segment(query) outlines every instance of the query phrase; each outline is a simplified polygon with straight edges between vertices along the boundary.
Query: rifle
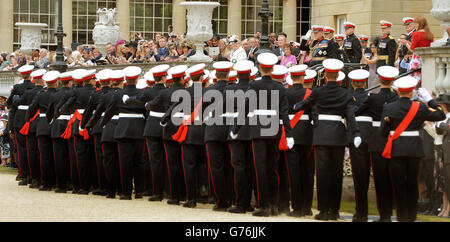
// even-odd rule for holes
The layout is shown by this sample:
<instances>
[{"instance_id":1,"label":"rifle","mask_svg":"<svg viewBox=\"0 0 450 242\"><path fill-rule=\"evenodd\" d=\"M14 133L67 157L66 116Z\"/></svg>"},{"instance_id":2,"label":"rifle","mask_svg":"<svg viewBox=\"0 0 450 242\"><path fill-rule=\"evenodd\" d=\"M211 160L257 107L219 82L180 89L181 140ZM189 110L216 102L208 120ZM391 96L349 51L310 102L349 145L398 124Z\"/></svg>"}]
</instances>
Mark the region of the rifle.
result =
<instances>
[{"instance_id":1,"label":"rifle","mask_svg":"<svg viewBox=\"0 0 450 242\"><path fill-rule=\"evenodd\" d=\"M396 77L395 76L395 80L397 80L401 78L409 75L421 70L422 69L416 69L400 75ZM381 84L380 84L376 85L376 86L365 89L366 92L369 92L378 88L381 87Z\"/></svg>"}]
</instances>

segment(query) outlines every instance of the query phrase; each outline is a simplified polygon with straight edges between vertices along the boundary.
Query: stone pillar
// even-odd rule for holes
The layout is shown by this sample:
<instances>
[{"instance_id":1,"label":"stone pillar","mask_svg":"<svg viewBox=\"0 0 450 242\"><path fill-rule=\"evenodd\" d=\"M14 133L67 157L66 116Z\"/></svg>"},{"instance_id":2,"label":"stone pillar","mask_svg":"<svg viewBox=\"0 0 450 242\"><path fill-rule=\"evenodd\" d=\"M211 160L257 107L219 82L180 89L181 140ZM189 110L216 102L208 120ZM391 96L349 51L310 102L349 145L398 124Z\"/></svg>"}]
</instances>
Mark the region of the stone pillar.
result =
<instances>
[{"instance_id":1,"label":"stone pillar","mask_svg":"<svg viewBox=\"0 0 450 242\"><path fill-rule=\"evenodd\" d=\"M117 0L116 6L117 8L118 14L117 21L119 22L122 35L121 35L123 40L129 41L130 37L130 1L128 0Z\"/></svg>"},{"instance_id":2,"label":"stone pillar","mask_svg":"<svg viewBox=\"0 0 450 242\"><path fill-rule=\"evenodd\" d=\"M241 31L242 13L242 9L241 0L229 0L228 3L228 35L237 35L240 39L241 37Z\"/></svg>"},{"instance_id":3,"label":"stone pillar","mask_svg":"<svg viewBox=\"0 0 450 242\"><path fill-rule=\"evenodd\" d=\"M288 35L287 41L293 40L295 41L297 37L297 27L296 29L297 23L296 24L297 18L297 1L295 0L283 0L283 32L287 34L287 37Z\"/></svg>"},{"instance_id":4,"label":"stone pillar","mask_svg":"<svg viewBox=\"0 0 450 242\"><path fill-rule=\"evenodd\" d=\"M186 8L185 8L179 4L182 2L184 2L184 0L173 0L172 5L172 21L173 29L174 33L179 34L184 34L186 31Z\"/></svg>"},{"instance_id":5,"label":"stone pillar","mask_svg":"<svg viewBox=\"0 0 450 242\"><path fill-rule=\"evenodd\" d=\"M0 14L2 21L0 27L0 50L5 51L12 52L13 48L13 32L14 34L13 27L14 26L13 19L13 14L14 0L4 0L6 1L2 1L2 5L0 9Z\"/></svg>"},{"instance_id":6,"label":"stone pillar","mask_svg":"<svg viewBox=\"0 0 450 242\"><path fill-rule=\"evenodd\" d=\"M63 13L63 20L62 18L63 26L63 30L66 35L66 37L64 37L63 42L64 47L69 48L71 48L71 44L73 41L72 28L73 30L72 15L72 0L64 0L62 1Z\"/></svg>"}]
</instances>

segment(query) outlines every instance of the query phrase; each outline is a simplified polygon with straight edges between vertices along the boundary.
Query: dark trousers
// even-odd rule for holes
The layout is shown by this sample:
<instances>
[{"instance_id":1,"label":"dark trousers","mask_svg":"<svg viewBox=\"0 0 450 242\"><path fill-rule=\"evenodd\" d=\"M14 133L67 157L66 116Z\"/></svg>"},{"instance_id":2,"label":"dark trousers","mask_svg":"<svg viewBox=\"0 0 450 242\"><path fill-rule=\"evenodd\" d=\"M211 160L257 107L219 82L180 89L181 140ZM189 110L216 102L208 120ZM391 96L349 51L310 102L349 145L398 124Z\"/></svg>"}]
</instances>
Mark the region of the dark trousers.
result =
<instances>
[{"instance_id":1,"label":"dark trousers","mask_svg":"<svg viewBox=\"0 0 450 242\"><path fill-rule=\"evenodd\" d=\"M250 206L251 198L253 176L253 162L251 142L247 141L230 141L229 146L231 158L231 164L234 169L234 177L233 175L234 183L235 201L235 205L243 208L247 208Z\"/></svg>"},{"instance_id":2,"label":"dark trousers","mask_svg":"<svg viewBox=\"0 0 450 242\"><path fill-rule=\"evenodd\" d=\"M115 195L116 191L120 186L119 161L118 146L116 142L102 142L102 151L104 159L105 175L107 180L105 188L108 190L108 195Z\"/></svg>"},{"instance_id":3,"label":"dark trousers","mask_svg":"<svg viewBox=\"0 0 450 242\"><path fill-rule=\"evenodd\" d=\"M71 169L70 164L70 156L68 142L67 140L60 138L56 139L53 139L53 152L55 164L56 178L57 187L60 189L67 190L67 184L70 180L71 173L70 172Z\"/></svg>"},{"instance_id":4,"label":"dark trousers","mask_svg":"<svg viewBox=\"0 0 450 242\"><path fill-rule=\"evenodd\" d=\"M101 138L101 134L94 134L93 136L92 134L93 140L93 149L95 157L95 163L92 182L93 181L94 188L105 189L106 189L107 185L106 172L104 165L104 156L102 150Z\"/></svg>"},{"instance_id":5,"label":"dark trousers","mask_svg":"<svg viewBox=\"0 0 450 242\"><path fill-rule=\"evenodd\" d=\"M257 195L257 203L258 207L264 208L268 208L272 205L275 205L276 201L277 177L276 179L275 172L277 159L278 147L278 140L274 139L256 139L252 141L253 161L255 169L256 185Z\"/></svg>"},{"instance_id":6,"label":"dark trousers","mask_svg":"<svg viewBox=\"0 0 450 242\"><path fill-rule=\"evenodd\" d=\"M388 164L390 160L385 159L381 156L381 152L371 152L372 165L372 169L374 177L374 181L376 193L378 211L381 219L387 219L392 216L393 202L393 196L391 179L390 178Z\"/></svg>"},{"instance_id":7,"label":"dark trousers","mask_svg":"<svg viewBox=\"0 0 450 242\"><path fill-rule=\"evenodd\" d=\"M345 146L316 146L315 149L316 174L317 184L317 192L318 210L322 212L333 211L339 211L342 191L343 173L343 164L345 152Z\"/></svg>"},{"instance_id":8,"label":"dark trousers","mask_svg":"<svg viewBox=\"0 0 450 242\"><path fill-rule=\"evenodd\" d=\"M19 133L20 129L15 127L14 131L15 135L17 152L19 168L20 176L22 179L29 178L31 174L30 169L27 152L27 137Z\"/></svg>"},{"instance_id":9,"label":"dark trousers","mask_svg":"<svg viewBox=\"0 0 450 242\"><path fill-rule=\"evenodd\" d=\"M232 184L233 184L230 158L229 157L229 150L228 146L226 142L221 142L213 141L206 143L206 147L208 160L208 164L209 164L214 193L216 200L216 205L219 207L228 207L232 199Z\"/></svg>"},{"instance_id":10,"label":"dark trousers","mask_svg":"<svg viewBox=\"0 0 450 242\"><path fill-rule=\"evenodd\" d=\"M39 152L38 147L37 138L35 133L28 133L30 134L26 136L27 144L27 156L30 170L31 178L34 179L40 180L41 178L41 170L39 156Z\"/></svg>"},{"instance_id":11,"label":"dark trousers","mask_svg":"<svg viewBox=\"0 0 450 242\"><path fill-rule=\"evenodd\" d=\"M203 162L205 153L203 145L182 144L181 148L182 158L182 165L184 173L185 188L186 194L186 200L191 200L196 201L197 197L197 190L199 182L200 167Z\"/></svg>"},{"instance_id":12,"label":"dark trousers","mask_svg":"<svg viewBox=\"0 0 450 242\"><path fill-rule=\"evenodd\" d=\"M47 187L51 187L55 186L56 182L55 167L55 163L53 151L53 145L50 136L39 136L38 139L38 144L40 157L41 177L42 177L41 181L43 185Z\"/></svg>"},{"instance_id":13,"label":"dark trousers","mask_svg":"<svg viewBox=\"0 0 450 242\"><path fill-rule=\"evenodd\" d=\"M183 173L181 157L182 157L181 152L181 148L179 143L172 141L164 141L164 147L166 156L166 160L168 173L168 178L170 190L170 195L171 199L176 200L183 200L185 197L185 185L183 177Z\"/></svg>"},{"instance_id":14,"label":"dark trousers","mask_svg":"<svg viewBox=\"0 0 450 242\"><path fill-rule=\"evenodd\" d=\"M392 183L393 185L394 199L396 203L397 220L401 222L411 222L416 220L417 209L418 189L418 184L417 180L419 159L411 157L393 157L389 162L389 167L391 174Z\"/></svg>"},{"instance_id":15,"label":"dark trousers","mask_svg":"<svg viewBox=\"0 0 450 242\"><path fill-rule=\"evenodd\" d=\"M286 160L286 156L285 152L279 151L278 156L278 157L275 169L275 174L277 181L277 187L276 200L277 198L276 204L281 208L289 208L289 203L290 199L289 194L289 183L287 167Z\"/></svg>"},{"instance_id":16,"label":"dark trousers","mask_svg":"<svg viewBox=\"0 0 450 242\"><path fill-rule=\"evenodd\" d=\"M118 141L119 155L119 167L120 171L121 183L122 195L131 196L133 188L133 179L134 181L135 193L142 193L144 190L144 160L143 153L144 149L145 141L144 139L121 139Z\"/></svg>"},{"instance_id":17,"label":"dark trousers","mask_svg":"<svg viewBox=\"0 0 450 242\"><path fill-rule=\"evenodd\" d=\"M74 192L78 191L82 187L80 174L79 169L79 164L77 156L75 150L76 150L75 145L75 138L73 137L68 140L68 146L70 161L70 177Z\"/></svg>"},{"instance_id":18,"label":"dark trousers","mask_svg":"<svg viewBox=\"0 0 450 242\"><path fill-rule=\"evenodd\" d=\"M153 195L163 195L165 174L164 165L165 156L164 155L164 145L161 137L147 137L147 147L149 155L150 162L153 180Z\"/></svg>"},{"instance_id":19,"label":"dark trousers","mask_svg":"<svg viewBox=\"0 0 450 242\"><path fill-rule=\"evenodd\" d=\"M312 154L312 147L303 145L295 145L293 149L285 152L285 162L288 169L288 174L290 189L290 196L292 208L295 210L302 210L308 211L311 209L313 197L314 177L314 162Z\"/></svg>"},{"instance_id":20,"label":"dark trousers","mask_svg":"<svg viewBox=\"0 0 450 242\"><path fill-rule=\"evenodd\" d=\"M356 214L360 217L368 217L368 191L370 179L370 154L368 151L368 147L367 143L362 143L360 147L356 148L353 144L350 147L350 152L352 172L353 177L355 194L356 204Z\"/></svg>"},{"instance_id":21,"label":"dark trousers","mask_svg":"<svg viewBox=\"0 0 450 242\"><path fill-rule=\"evenodd\" d=\"M80 187L81 189L89 191L92 184L92 167L94 163L93 158L93 153L91 149L91 139L86 140L81 136L76 135L74 138L74 145L75 157L77 165L77 169L80 181Z\"/></svg>"},{"instance_id":22,"label":"dark trousers","mask_svg":"<svg viewBox=\"0 0 450 242\"><path fill-rule=\"evenodd\" d=\"M152 167L150 161L150 155L148 151L148 146L146 141L145 143L143 153L142 155L144 164L144 174L143 172L144 178L144 191L147 191L148 194L146 195L152 196L153 194L154 187L153 182L153 172Z\"/></svg>"}]
</instances>

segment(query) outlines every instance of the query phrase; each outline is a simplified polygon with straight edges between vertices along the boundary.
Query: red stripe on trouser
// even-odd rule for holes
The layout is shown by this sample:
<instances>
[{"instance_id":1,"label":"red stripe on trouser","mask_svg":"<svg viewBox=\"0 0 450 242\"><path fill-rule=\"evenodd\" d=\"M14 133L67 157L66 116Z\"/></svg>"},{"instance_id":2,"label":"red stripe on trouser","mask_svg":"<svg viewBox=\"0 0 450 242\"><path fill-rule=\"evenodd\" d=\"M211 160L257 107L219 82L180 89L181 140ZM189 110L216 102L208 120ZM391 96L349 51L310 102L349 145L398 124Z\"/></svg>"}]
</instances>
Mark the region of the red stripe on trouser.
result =
<instances>
[{"instance_id":1,"label":"red stripe on trouser","mask_svg":"<svg viewBox=\"0 0 450 242\"><path fill-rule=\"evenodd\" d=\"M22 175L21 165L20 158L20 151L17 138L17 128L13 129L15 130L14 140L15 140L17 151L18 159L15 159L18 161L19 167L18 165L19 169L19 173L21 178L25 178Z\"/></svg>"},{"instance_id":2,"label":"red stripe on trouser","mask_svg":"<svg viewBox=\"0 0 450 242\"><path fill-rule=\"evenodd\" d=\"M118 155L119 161L120 175L121 179L122 195L125 195L124 190L124 184L123 177L122 168L120 155L120 151L119 144L117 144Z\"/></svg>"},{"instance_id":3,"label":"red stripe on trouser","mask_svg":"<svg viewBox=\"0 0 450 242\"><path fill-rule=\"evenodd\" d=\"M167 151L166 144L164 141L163 144L166 156L167 169L168 173L169 188L170 192L171 199L173 199L172 187L171 180L170 168L168 159L168 155Z\"/></svg>"},{"instance_id":4,"label":"red stripe on trouser","mask_svg":"<svg viewBox=\"0 0 450 242\"><path fill-rule=\"evenodd\" d=\"M353 164L353 160L351 158L351 151L349 157L351 166L353 173L352 171L352 176L354 183L355 198L356 202L356 210L358 215L360 215L359 205L358 200L358 189L354 171L355 171Z\"/></svg>"},{"instance_id":5,"label":"red stripe on trouser","mask_svg":"<svg viewBox=\"0 0 450 242\"><path fill-rule=\"evenodd\" d=\"M316 183L316 196L317 204L317 208L319 207L319 203L318 188L318 178L317 165L316 148L314 148L314 159L315 167Z\"/></svg>"},{"instance_id":6,"label":"red stripe on trouser","mask_svg":"<svg viewBox=\"0 0 450 242\"><path fill-rule=\"evenodd\" d=\"M290 193L289 191L290 196L291 204L293 203L293 196L292 192L293 188L292 186L290 173L289 168L287 156L287 152L285 150L284 152L285 160L287 173L288 177L289 186L290 190L289 188Z\"/></svg>"},{"instance_id":7,"label":"red stripe on trouser","mask_svg":"<svg viewBox=\"0 0 450 242\"><path fill-rule=\"evenodd\" d=\"M391 170L389 164L388 166L388 170L389 176L391 183L392 189L392 193L394 198L395 206L397 221L399 220L398 215L399 217L398 208L398 202L396 196L396 192L394 191L396 191L394 186L394 182L392 178Z\"/></svg>"},{"instance_id":8,"label":"red stripe on trouser","mask_svg":"<svg viewBox=\"0 0 450 242\"><path fill-rule=\"evenodd\" d=\"M42 154L40 150L39 138L37 138L37 142L39 155L39 159L40 169L41 175L40 179L42 183L43 182L44 176L42 161Z\"/></svg>"},{"instance_id":9,"label":"red stripe on trouser","mask_svg":"<svg viewBox=\"0 0 450 242\"><path fill-rule=\"evenodd\" d=\"M27 162L29 166L28 169L29 167L29 176L32 180L33 179L31 169L29 154L28 140L28 136L24 136L26 137L26 144L27 158Z\"/></svg>"},{"instance_id":10,"label":"red stripe on trouser","mask_svg":"<svg viewBox=\"0 0 450 242\"><path fill-rule=\"evenodd\" d=\"M189 198L188 184L187 180L185 167L184 162L184 145L181 145L181 154L182 162L183 172L185 183L186 199L188 202Z\"/></svg>"},{"instance_id":11,"label":"red stripe on trouser","mask_svg":"<svg viewBox=\"0 0 450 242\"><path fill-rule=\"evenodd\" d=\"M373 153L370 153L370 158L371 164L373 175L374 184L375 190L376 192L375 192L377 204L377 209L380 216L381 216L381 210L380 212L381 207L377 192L377 191L378 191L376 187L375 176L375 170L373 164Z\"/></svg>"},{"instance_id":12,"label":"red stripe on trouser","mask_svg":"<svg viewBox=\"0 0 450 242\"><path fill-rule=\"evenodd\" d=\"M218 207L219 205L219 198L216 192L215 187L214 179L211 166L209 152L208 145L207 143L205 144L207 152L208 164L211 175L212 183L214 192L216 199L216 203Z\"/></svg>"},{"instance_id":13,"label":"red stripe on trouser","mask_svg":"<svg viewBox=\"0 0 450 242\"><path fill-rule=\"evenodd\" d=\"M99 164L97 150L96 143L96 139L95 135L93 135L94 149L94 154L96 162L97 170L97 178L98 186L101 190L102 186L101 188L100 173Z\"/></svg>"},{"instance_id":14,"label":"red stripe on trouser","mask_svg":"<svg viewBox=\"0 0 450 242\"><path fill-rule=\"evenodd\" d=\"M79 181L80 189L82 189L82 185L80 172L79 165L78 157L77 153L76 144L75 138L73 138L74 150L74 154L76 159L77 165L77 170Z\"/></svg>"},{"instance_id":15,"label":"red stripe on trouser","mask_svg":"<svg viewBox=\"0 0 450 242\"><path fill-rule=\"evenodd\" d=\"M252 142L252 146L253 156L253 160L255 172L256 181L257 189L257 195L258 207L262 206L260 204L260 195L259 184L258 171L256 165L255 158L254 141L253 139Z\"/></svg>"},{"instance_id":16,"label":"red stripe on trouser","mask_svg":"<svg viewBox=\"0 0 450 242\"><path fill-rule=\"evenodd\" d=\"M104 169L105 176L108 181L110 181L108 173L106 168L105 161L105 154L103 144L102 142L101 147L103 156L102 157L103 171Z\"/></svg>"},{"instance_id":17,"label":"red stripe on trouser","mask_svg":"<svg viewBox=\"0 0 450 242\"><path fill-rule=\"evenodd\" d=\"M56 161L56 156L54 150L55 152L54 140L50 141L52 142L52 149L53 147L52 151L54 159L54 160L55 174L57 170ZM56 182L56 187L58 187L58 177L57 175L55 176L56 180L55 178Z\"/></svg>"},{"instance_id":18,"label":"red stripe on trouser","mask_svg":"<svg viewBox=\"0 0 450 242\"><path fill-rule=\"evenodd\" d=\"M233 169L233 176L234 184L235 200L235 204L236 206L239 205L238 202L238 195L236 178L236 173L235 169ZM230 162L232 167L234 168L233 160L233 154L230 143L228 143L228 145L230 152Z\"/></svg>"}]
</instances>

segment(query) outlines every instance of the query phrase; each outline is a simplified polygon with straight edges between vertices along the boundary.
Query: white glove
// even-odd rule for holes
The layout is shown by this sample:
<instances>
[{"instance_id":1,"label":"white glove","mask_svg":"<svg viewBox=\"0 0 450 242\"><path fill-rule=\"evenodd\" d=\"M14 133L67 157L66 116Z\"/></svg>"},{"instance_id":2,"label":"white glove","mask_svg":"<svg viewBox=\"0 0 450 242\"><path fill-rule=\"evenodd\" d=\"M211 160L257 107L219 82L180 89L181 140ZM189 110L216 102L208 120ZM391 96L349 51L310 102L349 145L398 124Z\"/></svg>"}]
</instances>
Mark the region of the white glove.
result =
<instances>
[{"instance_id":1,"label":"white glove","mask_svg":"<svg viewBox=\"0 0 450 242\"><path fill-rule=\"evenodd\" d=\"M83 130L80 126L79 129L79 131L82 132L84 131L84 128Z\"/></svg>"},{"instance_id":2,"label":"white glove","mask_svg":"<svg viewBox=\"0 0 450 242\"><path fill-rule=\"evenodd\" d=\"M359 137L355 137L354 140L354 146L357 148L359 148L360 144L361 146L362 141L361 137L357 136Z\"/></svg>"},{"instance_id":3,"label":"white glove","mask_svg":"<svg viewBox=\"0 0 450 242\"><path fill-rule=\"evenodd\" d=\"M293 148L295 143L294 138L290 137L287 137L286 140L287 140L287 144L289 148L290 149L292 149Z\"/></svg>"},{"instance_id":4,"label":"white glove","mask_svg":"<svg viewBox=\"0 0 450 242\"><path fill-rule=\"evenodd\" d=\"M432 100L432 98L429 92L424 88L419 88L418 90L418 94L419 100L425 103L427 103Z\"/></svg>"},{"instance_id":5,"label":"white glove","mask_svg":"<svg viewBox=\"0 0 450 242\"><path fill-rule=\"evenodd\" d=\"M122 98L124 105L126 102L130 97L127 95L123 95L123 98Z\"/></svg>"},{"instance_id":6,"label":"white glove","mask_svg":"<svg viewBox=\"0 0 450 242\"><path fill-rule=\"evenodd\" d=\"M167 124L168 123L162 124L160 121L160 125L163 127L165 127Z\"/></svg>"},{"instance_id":7,"label":"white glove","mask_svg":"<svg viewBox=\"0 0 450 242\"><path fill-rule=\"evenodd\" d=\"M310 39L312 34L312 30L309 30L304 37L303 35L302 38L302 39L306 40Z\"/></svg>"},{"instance_id":8,"label":"white glove","mask_svg":"<svg viewBox=\"0 0 450 242\"><path fill-rule=\"evenodd\" d=\"M231 130L230 132L230 136L234 141L238 136L238 134L234 134Z\"/></svg>"}]
</instances>

